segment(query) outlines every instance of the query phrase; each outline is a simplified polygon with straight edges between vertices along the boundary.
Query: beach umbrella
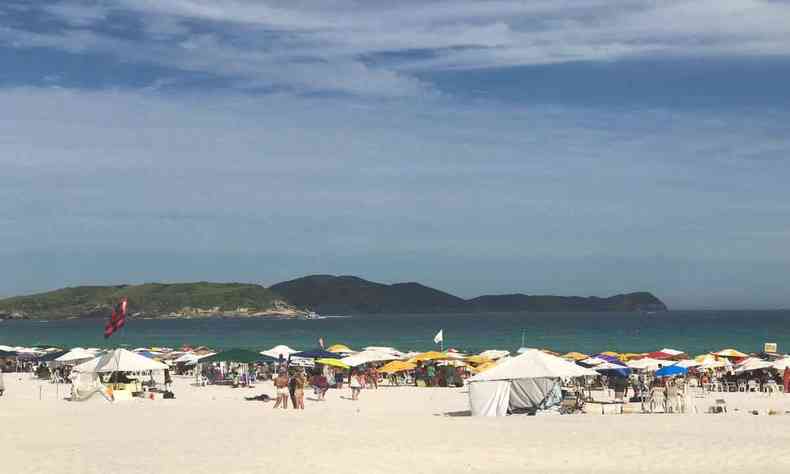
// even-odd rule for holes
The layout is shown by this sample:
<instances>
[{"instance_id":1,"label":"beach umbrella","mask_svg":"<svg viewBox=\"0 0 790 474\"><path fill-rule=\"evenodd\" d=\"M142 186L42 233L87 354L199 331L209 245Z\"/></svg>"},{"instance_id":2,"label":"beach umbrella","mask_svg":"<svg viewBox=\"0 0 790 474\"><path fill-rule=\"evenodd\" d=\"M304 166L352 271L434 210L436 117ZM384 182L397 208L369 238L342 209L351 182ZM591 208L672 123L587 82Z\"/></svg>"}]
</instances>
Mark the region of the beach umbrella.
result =
<instances>
[{"instance_id":1,"label":"beach umbrella","mask_svg":"<svg viewBox=\"0 0 790 474\"><path fill-rule=\"evenodd\" d=\"M490 369L497 366L497 365L494 361L490 362L484 363L475 367L471 367L472 372L476 373L480 373Z\"/></svg>"},{"instance_id":2,"label":"beach umbrella","mask_svg":"<svg viewBox=\"0 0 790 474\"><path fill-rule=\"evenodd\" d=\"M713 354L720 357L735 358L743 358L748 357L748 354L743 353L732 348L727 348L729 349L724 349L718 352Z\"/></svg>"},{"instance_id":3,"label":"beach umbrella","mask_svg":"<svg viewBox=\"0 0 790 474\"><path fill-rule=\"evenodd\" d=\"M393 361L388 363L379 369L379 372L386 373L395 373L405 371L412 370L416 368L416 364L410 362L400 361Z\"/></svg>"},{"instance_id":4,"label":"beach umbrella","mask_svg":"<svg viewBox=\"0 0 790 474\"><path fill-rule=\"evenodd\" d=\"M344 364L353 367L368 363L390 361L397 359L399 358L391 353L376 351L371 351L367 350L341 359Z\"/></svg>"},{"instance_id":5,"label":"beach umbrella","mask_svg":"<svg viewBox=\"0 0 790 474\"><path fill-rule=\"evenodd\" d=\"M491 350L486 350L477 355L484 357L491 360L496 360L510 355L510 352L506 350L497 350L489 349Z\"/></svg>"},{"instance_id":6,"label":"beach umbrella","mask_svg":"<svg viewBox=\"0 0 790 474\"><path fill-rule=\"evenodd\" d=\"M163 370L169 368L165 364L158 362L125 349L116 349L99 357L79 365L74 368L75 371L85 373L128 372L141 372L155 370Z\"/></svg>"},{"instance_id":7,"label":"beach umbrella","mask_svg":"<svg viewBox=\"0 0 790 474\"><path fill-rule=\"evenodd\" d=\"M678 361L675 365L681 367L682 367L688 368L697 367L703 364L702 363L692 359L686 359Z\"/></svg>"},{"instance_id":8,"label":"beach umbrella","mask_svg":"<svg viewBox=\"0 0 790 474\"><path fill-rule=\"evenodd\" d=\"M615 375L623 377L628 377L632 370L628 367L621 364L616 363L612 362L605 362L605 363L597 365L592 369L604 375Z\"/></svg>"},{"instance_id":9,"label":"beach umbrella","mask_svg":"<svg viewBox=\"0 0 790 474\"><path fill-rule=\"evenodd\" d=\"M627 362L627 366L633 369L642 370L658 370L662 366L667 365L665 361L647 357L640 359L634 360Z\"/></svg>"},{"instance_id":10,"label":"beach umbrella","mask_svg":"<svg viewBox=\"0 0 790 474\"><path fill-rule=\"evenodd\" d=\"M265 359L262 355L254 351L236 348L220 352L216 354L199 359L201 363L225 362L252 363Z\"/></svg>"},{"instance_id":11,"label":"beach umbrella","mask_svg":"<svg viewBox=\"0 0 790 474\"><path fill-rule=\"evenodd\" d=\"M606 351L601 353L598 355L605 356L606 356L620 360L621 354L613 351Z\"/></svg>"},{"instance_id":12,"label":"beach umbrella","mask_svg":"<svg viewBox=\"0 0 790 474\"><path fill-rule=\"evenodd\" d=\"M268 350L260 352L260 354L268 356L274 359L278 359L282 356L283 359L287 359L291 354L299 352L285 345L277 345Z\"/></svg>"},{"instance_id":13,"label":"beach umbrella","mask_svg":"<svg viewBox=\"0 0 790 474\"><path fill-rule=\"evenodd\" d=\"M0 357L5 358L9 358L18 356L16 351L6 350L0 350Z\"/></svg>"},{"instance_id":14,"label":"beach umbrella","mask_svg":"<svg viewBox=\"0 0 790 474\"><path fill-rule=\"evenodd\" d=\"M426 352L420 353L409 359L409 362L429 361L436 360L446 360L451 358L447 353L434 351L430 351Z\"/></svg>"},{"instance_id":15,"label":"beach umbrella","mask_svg":"<svg viewBox=\"0 0 790 474\"><path fill-rule=\"evenodd\" d=\"M335 353L353 353L354 351L347 346L343 344L334 344L327 349L327 351Z\"/></svg>"},{"instance_id":16,"label":"beach umbrella","mask_svg":"<svg viewBox=\"0 0 790 474\"><path fill-rule=\"evenodd\" d=\"M773 368L773 363L768 361L763 360L758 358L750 357L738 364L735 369L736 372L743 372L764 369Z\"/></svg>"},{"instance_id":17,"label":"beach umbrella","mask_svg":"<svg viewBox=\"0 0 790 474\"><path fill-rule=\"evenodd\" d=\"M352 366L347 365L338 359L328 358L323 358L321 359L315 359L315 363L344 369L348 369Z\"/></svg>"},{"instance_id":18,"label":"beach umbrella","mask_svg":"<svg viewBox=\"0 0 790 474\"><path fill-rule=\"evenodd\" d=\"M666 377L682 375L687 375L688 369L684 367L681 367L677 365L669 365L671 366L664 367L658 370L655 374L656 377Z\"/></svg>"},{"instance_id":19,"label":"beach umbrella","mask_svg":"<svg viewBox=\"0 0 790 474\"><path fill-rule=\"evenodd\" d=\"M774 361L772 365L773 368L780 371L784 371L786 368L790 367L790 357L786 358L785 358Z\"/></svg>"},{"instance_id":20,"label":"beach umbrella","mask_svg":"<svg viewBox=\"0 0 790 474\"><path fill-rule=\"evenodd\" d=\"M482 364L492 362L492 360L485 357L483 357L479 355L473 355L471 356L467 356L464 360L467 362L474 364Z\"/></svg>"},{"instance_id":21,"label":"beach umbrella","mask_svg":"<svg viewBox=\"0 0 790 474\"><path fill-rule=\"evenodd\" d=\"M80 361L85 361L96 358L96 353L87 350L80 347L72 349L68 352L54 359L56 362L67 363L74 363Z\"/></svg>"},{"instance_id":22,"label":"beach umbrella","mask_svg":"<svg viewBox=\"0 0 790 474\"><path fill-rule=\"evenodd\" d=\"M289 357L296 357L308 359L317 359L326 358L339 359L343 357L342 354L330 352L320 348L317 348L312 350L292 353Z\"/></svg>"},{"instance_id":23,"label":"beach umbrella","mask_svg":"<svg viewBox=\"0 0 790 474\"><path fill-rule=\"evenodd\" d=\"M592 357L579 361L577 361L578 363L587 366L595 366L608 362L607 360L597 357Z\"/></svg>"},{"instance_id":24,"label":"beach umbrella","mask_svg":"<svg viewBox=\"0 0 790 474\"><path fill-rule=\"evenodd\" d=\"M563 358L568 360L577 361L588 359L591 356L578 352L569 352L561 356Z\"/></svg>"},{"instance_id":25,"label":"beach umbrella","mask_svg":"<svg viewBox=\"0 0 790 474\"><path fill-rule=\"evenodd\" d=\"M644 358L648 355L645 353L623 353L625 354L621 354L621 360L626 361L636 360L639 359Z\"/></svg>"}]
</instances>

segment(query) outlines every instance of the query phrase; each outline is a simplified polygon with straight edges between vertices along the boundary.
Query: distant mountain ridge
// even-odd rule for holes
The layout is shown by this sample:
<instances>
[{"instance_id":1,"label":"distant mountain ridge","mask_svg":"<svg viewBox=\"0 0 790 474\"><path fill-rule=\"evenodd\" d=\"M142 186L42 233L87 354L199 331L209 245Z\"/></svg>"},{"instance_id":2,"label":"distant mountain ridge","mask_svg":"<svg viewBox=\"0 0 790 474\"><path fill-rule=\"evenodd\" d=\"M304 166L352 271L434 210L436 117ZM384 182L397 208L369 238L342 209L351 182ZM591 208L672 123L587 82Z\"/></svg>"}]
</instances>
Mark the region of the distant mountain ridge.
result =
<instances>
[{"instance_id":1,"label":"distant mountain ridge","mask_svg":"<svg viewBox=\"0 0 790 474\"><path fill-rule=\"evenodd\" d=\"M467 300L417 283L398 283L390 285L368 281L354 276L312 275L272 285L270 289L295 305L308 308L321 313L418 313L473 312L542 311L665 311L668 307L650 292L639 292L612 296L607 298L567 296L513 294L507 295L486 295Z\"/></svg>"},{"instance_id":2,"label":"distant mountain ridge","mask_svg":"<svg viewBox=\"0 0 790 474\"><path fill-rule=\"evenodd\" d=\"M275 315L298 316L310 310L326 314L339 314L491 312L584 311L663 311L667 309L666 305L648 291L617 295L605 298L589 297L513 294L505 295L486 295L467 300L415 282L388 284L373 282L354 276L312 275L266 287L247 283L149 283L137 285L91 286L72 287L38 294L0 299L0 318L60 319L74 317L107 317L113 304L122 296L129 297L130 312L150 317L266 316Z\"/></svg>"}]
</instances>

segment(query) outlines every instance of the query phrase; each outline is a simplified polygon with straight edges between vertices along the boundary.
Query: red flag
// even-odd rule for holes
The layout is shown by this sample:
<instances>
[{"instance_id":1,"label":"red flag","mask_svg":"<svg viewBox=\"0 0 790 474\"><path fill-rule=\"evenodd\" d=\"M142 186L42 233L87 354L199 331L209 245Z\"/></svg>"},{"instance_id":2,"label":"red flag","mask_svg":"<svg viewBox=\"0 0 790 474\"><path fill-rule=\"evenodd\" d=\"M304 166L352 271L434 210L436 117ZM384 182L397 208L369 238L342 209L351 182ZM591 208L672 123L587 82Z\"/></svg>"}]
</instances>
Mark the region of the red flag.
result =
<instances>
[{"instance_id":1,"label":"red flag","mask_svg":"<svg viewBox=\"0 0 790 474\"><path fill-rule=\"evenodd\" d=\"M120 329L125 323L127 308L127 297L122 297L119 302L119 303L114 306L113 309L110 321L106 324L104 332L104 337L109 338L112 334Z\"/></svg>"}]
</instances>

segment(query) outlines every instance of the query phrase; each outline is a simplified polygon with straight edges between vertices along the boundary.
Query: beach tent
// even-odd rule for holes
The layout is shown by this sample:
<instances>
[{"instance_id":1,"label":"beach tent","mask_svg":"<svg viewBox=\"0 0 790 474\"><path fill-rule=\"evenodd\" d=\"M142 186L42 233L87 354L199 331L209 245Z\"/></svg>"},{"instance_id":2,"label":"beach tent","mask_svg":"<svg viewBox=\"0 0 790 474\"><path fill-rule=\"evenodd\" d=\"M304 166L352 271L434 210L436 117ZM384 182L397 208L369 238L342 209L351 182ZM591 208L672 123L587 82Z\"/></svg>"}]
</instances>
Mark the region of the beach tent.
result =
<instances>
[{"instance_id":1,"label":"beach tent","mask_svg":"<svg viewBox=\"0 0 790 474\"><path fill-rule=\"evenodd\" d=\"M226 362L249 363L253 363L266 357L254 351L243 349L237 349L228 350L200 359L200 363Z\"/></svg>"},{"instance_id":2,"label":"beach tent","mask_svg":"<svg viewBox=\"0 0 790 474\"><path fill-rule=\"evenodd\" d=\"M353 353L354 351L347 346L343 344L334 344L327 349L329 352L345 354Z\"/></svg>"},{"instance_id":3,"label":"beach tent","mask_svg":"<svg viewBox=\"0 0 790 474\"><path fill-rule=\"evenodd\" d=\"M547 406L549 401L559 388L560 379L573 377L598 376L596 372L579 366L558 357L547 354L539 350L531 349L469 379L469 397L472 416L503 416L510 412L522 409L539 409Z\"/></svg>"},{"instance_id":4,"label":"beach tent","mask_svg":"<svg viewBox=\"0 0 790 474\"><path fill-rule=\"evenodd\" d=\"M354 367L368 363L377 362L384 362L398 359L399 358L391 353L367 350L341 359L343 363L351 367Z\"/></svg>"},{"instance_id":5,"label":"beach tent","mask_svg":"<svg viewBox=\"0 0 790 474\"><path fill-rule=\"evenodd\" d=\"M291 354L299 352L285 345L277 345L270 349L259 353L279 360L281 355L283 359L287 359Z\"/></svg>"},{"instance_id":6,"label":"beach tent","mask_svg":"<svg viewBox=\"0 0 790 474\"><path fill-rule=\"evenodd\" d=\"M60 351L55 351L47 353L39 357L38 360L40 362L50 362L68 353L68 351L58 350Z\"/></svg>"},{"instance_id":7,"label":"beach tent","mask_svg":"<svg viewBox=\"0 0 790 474\"><path fill-rule=\"evenodd\" d=\"M682 375L686 375L688 371L687 368L676 365L669 365L671 366L664 367L658 370L654 375L659 378L662 377L668 377Z\"/></svg>"},{"instance_id":8,"label":"beach tent","mask_svg":"<svg viewBox=\"0 0 790 474\"><path fill-rule=\"evenodd\" d=\"M196 363L203 358L211 356L216 353L211 352L207 354L202 355L190 352L188 352L176 358L173 362L177 364L180 363L184 363L188 365L191 365Z\"/></svg>"},{"instance_id":9,"label":"beach tent","mask_svg":"<svg viewBox=\"0 0 790 474\"><path fill-rule=\"evenodd\" d=\"M312 350L297 352L290 354L290 357L295 357L307 359L315 359L328 358L339 359L343 357L342 354L330 352L320 348L317 348Z\"/></svg>"},{"instance_id":10,"label":"beach tent","mask_svg":"<svg viewBox=\"0 0 790 474\"><path fill-rule=\"evenodd\" d=\"M164 364L124 349L116 349L99 357L79 365L73 369L78 372L89 373L124 372L142 372L168 369L168 366Z\"/></svg>"}]
</instances>

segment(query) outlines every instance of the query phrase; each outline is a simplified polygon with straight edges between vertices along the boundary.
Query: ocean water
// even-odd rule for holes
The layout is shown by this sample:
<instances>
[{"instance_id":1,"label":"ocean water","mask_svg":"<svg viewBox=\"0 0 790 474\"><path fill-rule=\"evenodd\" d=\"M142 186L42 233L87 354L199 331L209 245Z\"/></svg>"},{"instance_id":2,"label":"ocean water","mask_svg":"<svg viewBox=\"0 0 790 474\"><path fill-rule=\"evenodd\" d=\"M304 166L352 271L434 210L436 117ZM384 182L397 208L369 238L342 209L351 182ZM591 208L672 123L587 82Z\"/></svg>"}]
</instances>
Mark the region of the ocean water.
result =
<instances>
[{"instance_id":1,"label":"ocean water","mask_svg":"<svg viewBox=\"0 0 790 474\"><path fill-rule=\"evenodd\" d=\"M561 352L575 350L591 354L607 350L641 352L671 347L695 354L731 346L743 351L760 351L765 342L778 342L780 351L790 351L790 311L674 311L650 314L630 313L507 313L420 315L381 314L377 315L356 315L315 320L230 319L176 320L137 320L129 318L125 327L108 341L103 338L103 320L37 321L0 321L0 345L53 345L71 347L163 346L176 347L186 344L223 348L240 347L260 350L278 344L285 344L298 349L317 348L319 337L323 337L327 344L344 343L355 349L370 345L393 346L402 350L434 350L433 337L440 328L444 330L445 346L471 352L492 348L514 350L521 346L523 330L527 347L549 348Z\"/></svg>"}]
</instances>

